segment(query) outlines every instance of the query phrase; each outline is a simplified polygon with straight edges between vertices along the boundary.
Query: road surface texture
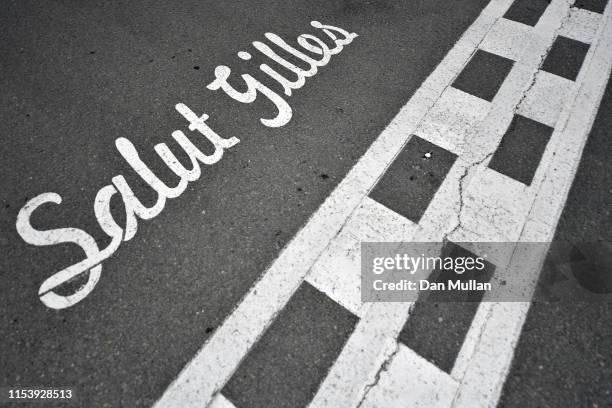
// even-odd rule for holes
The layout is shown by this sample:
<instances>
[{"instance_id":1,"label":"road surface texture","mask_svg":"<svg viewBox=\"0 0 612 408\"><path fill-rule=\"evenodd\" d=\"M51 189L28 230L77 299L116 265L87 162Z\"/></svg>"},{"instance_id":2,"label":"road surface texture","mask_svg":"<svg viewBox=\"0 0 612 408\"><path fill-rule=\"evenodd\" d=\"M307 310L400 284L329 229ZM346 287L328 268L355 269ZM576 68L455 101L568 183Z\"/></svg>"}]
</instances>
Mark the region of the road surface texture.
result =
<instances>
[{"instance_id":1,"label":"road surface texture","mask_svg":"<svg viewBox=\"0 0 612 408\"><path fill-rule=\"evenodd\" d=\"M478 302L462 305L425 303L364 303L360 296L360 243L364 241L443 241L448 249L459 242L610 242L609 132L612 97L608 81L612 59L612 12L606 1L541 0L295 1L18 1L6 1L0 14L0 69L2 133L1 248L0 387L71 387L75 392L75 406L98 407L490 407L602 407L612 405L611 303L529 303L531 293L520 302ZM176 162L190 169L183 137L193 138L201 153L213 157L211 129L224 141L223 156L206 165L177 194ZM317 38L336 50L298 85L293 63L305 70L304 60L278 47L278 37L316 59ZM495 260L497 271L517 271L536 282L544 260L513 255ZM90 271L58 284L53 275L110 247L112 251L84 269ZM161 195L158 180L165 184L168 200L153 214L128 208L126 184L145 207L153 208ZM177 155L174 169L159 159L161 142ZM229 91L221 86L223 66L231 68ZM287 77L283 85L264 72L268 67Z\"/></svg>"},{"instance_id":2,"label":"road surface texture","mask_svg":"<svg viewBox=\"0 0 612 408\"><path fill-rule=\"evenodd\" d=\"M518 345L512 370L508 378L499 407L537 406L542 407L601 407L612 406L612 389L610 382L612 375L612 304L608 302L588 303L581 302L543 303L537 302L532 305ZM612 206L612 190L609 180L609 158L612 153L612 142L610 138L612 102L612 83L609 82L581 160L576 176L556 232L555 241L578 243L610 242L612 238L612 218L610 213Z\"/></svg>"}]
</instances>

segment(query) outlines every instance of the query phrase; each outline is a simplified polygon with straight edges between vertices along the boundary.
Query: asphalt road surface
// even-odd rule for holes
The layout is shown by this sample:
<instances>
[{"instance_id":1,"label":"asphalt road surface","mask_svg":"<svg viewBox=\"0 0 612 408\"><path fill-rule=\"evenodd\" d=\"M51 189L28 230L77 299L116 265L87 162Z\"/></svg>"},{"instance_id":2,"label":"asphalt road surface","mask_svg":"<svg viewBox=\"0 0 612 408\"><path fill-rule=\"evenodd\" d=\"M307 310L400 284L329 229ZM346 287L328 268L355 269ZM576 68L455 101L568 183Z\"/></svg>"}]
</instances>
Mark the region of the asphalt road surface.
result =
<instances>
[{"instance_id":1,"label":"asphalt road surface","mask_svg":"<svg viewBox=\"0 0 612 408\"><path fill-rule=\"evenodd\" d=\"M253 286L439 64L489 2L485 0L346 1L104 1L6 1L0 13L1 165L0 268L0 387L72 387L78 407L152 407ZM29 220L35 229L77 228L89 233L102 249L112 242L98 223L94 209L97 193L121 174L146 206L154 206L157 196L119 153L115 139L127 138L150 169L170 186L177 180L153 149L162 141L178 152L172 133L179 129L189 136L195 133L174 106L183 102L198 115L208 114L207 125L223 138L237 137L241 142L228 149L215 165L201 165L202 173L177 198L169 199L157 217L137 221L137 232L102 263L101 275L93 291L75 305L58 311L45 306L38 296L40 284L57 272L84 259L83 248L71 243L37 246L25 243L16 230L17 215L27 202L42 193L56 192L62 204L43 204ZM499 405L505 407L612 407L612 351L609 303L553 306L535 303L530 312ZM270 330L222 391L235 406L307 406L359 319L354 312L340 307L314 288L302 285ZM610 241L610 160L609 115L612 97L608 86L556 235L587 241ZM273 32L292 45L299 34L310 33L332 41L309 23L314 20L359 34L289 96L258 67L271 60L255 50L253 41L266 41L265 33ZM208 89L220 64L231 68L230 82L244 92L239 76L247 73L283 97L292 110L291 121L280 127L265 126L259 119L275 117L277 107L260 94L253 103L239 103L223 92ZM436 147L414 138L406 157L428 178L410 210L423 213L454 162L454 155L437 155ZM109 203L120 226L127 222L118 194ZM88 279L83 276L56 290L62 295L72 293ZM431 152L445 161L429 165L416 163ZM437 342L436 332L424 330L419 340L423 344ZM506 72L505 62L495 60L487 67ZM520 170L531 177L535 171L526 162ZM482 93L496 93L484 85L491 78L483 76ZM502 157L496 162L501 171L509 166ZM249 52L253 58L238 58L239 51ZM181 152L178 161L188 164L188 156ZM268 373L284 373L280 380Z\"/></svg>"},{"instance_id":2,"label":"asphalt road surface","mask_svg":"<svg viewBox=\"0 0 612 408\"><path fill-rule=\"evenodd\" d=\"M2 384L70 384L86 406L146 406L154 402L211 333L219 325L261 273L371 143L479 13L486 1L368 2L216 2L39 2L17 1L2 6L3 181L2 196ZM242 141L216 165L205 168L202 175L181 197L169 202L160 217L139 223L136 238L124 244L103 266L102 276L94 291L77 306L59 312L46 308L37 297L39 285L51 274L82 259L82 250L73 244L38 247L25 244L14 230L17 213L27 200L46 191L60 194L64 203L41 209L33 221L42 228L75 227L103 237L92 211L96 192L119 173L134 185L138 179L118 153L113 143L117 137L127 137L158 172L164 165L155 161L153 145L170 140L171 131L186 128L186 122L173 108L178 101L210 116L209 125L224 137L236 136ZM275 130L262 126L258 119L274 110L264 101L245 106L207 88L217 65L225 64L237 71L253 72L255 66L239 60L235 54L270 31L288 39L309 31L313 18L349 29L361 35L288 100L295 113L289 125ZM153 202L154 196L141 184L136 192Z\"/></svg>"},{"instance_id":3,"label":"asphalt road surface","mask_svg":"<svg viewBox=\"0 0 612 408\"><path fill-rule=\"evenodd\" d=\"M612 378L612 302L565 302L553 303L537 302L532 305L519 342L512 371L507 381L504 395L499 406L504 407L534 406L543 407L601 407L612 406L612 388L609 383ZM612 190L609 180L609 158L612 153L612 143L610 136L612 101L612 86L609 82L587 144L565 208L561 216L555 237L555 242L578 244L604 242L611 242L612 220L610 213L612 206Z\"/></svg>"}]
</instances>

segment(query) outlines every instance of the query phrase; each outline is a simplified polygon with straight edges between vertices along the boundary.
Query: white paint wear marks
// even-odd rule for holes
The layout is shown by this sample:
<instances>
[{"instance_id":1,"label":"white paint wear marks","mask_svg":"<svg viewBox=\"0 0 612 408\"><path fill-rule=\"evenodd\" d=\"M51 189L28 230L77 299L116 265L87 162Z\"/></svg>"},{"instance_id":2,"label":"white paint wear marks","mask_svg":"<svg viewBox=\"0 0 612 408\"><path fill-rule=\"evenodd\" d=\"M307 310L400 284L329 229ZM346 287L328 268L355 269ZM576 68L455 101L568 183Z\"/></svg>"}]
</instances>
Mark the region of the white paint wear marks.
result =
<instances>
[{"instance_id":1,"label":"white paint wear marks","mask_svg":"<svg viewBox=\"0 0 612 408\"><path fill-rule=\"evenodd\" d=\"M177 184L170 186L158 178L148 165L142 161L135 147L127 138L121 137L115 140L116 148L130 166L157 194L157 202L149 208L140 201L122 175L113 176L111 184L101 187L94 200L94 212L101 229L112 239L107 247L101 250L93 237L85 231L77 228L63 228L40 231L31 225L30 217L42 205L48 203L62 204L61 196L53 192L43 193L28 201L20 211L16 223L17 231L24 241L32 245L43 246L71 243L79 246L85 252L85 259L57 272L43 282L39 289L40 300L49 308L62 309L74 305L89 295L99 281L102 270L102 262L113 254L123 242L131 240L136 234L139 220L149 220L159 215L164 208L167 199L177 198L184 192L188 184L199 179L202 171L200 164L213 165L221 159L225 150L234 146L240 141L237 137L223 138L206 124L208 114L199 116L184 104L179 103L174 107L189 123L189 131L196 131L213 145L214 151L211 155L204 154L181 129L172 132L172 137L190 158L191 165L188 169L180 163L175 155L164 142L154 146L154 150L179 179ZM350 43L358 36L341 28L312 21L310 26L323 31L336 46L330 48L322 39L310 34L301 34L296 38L301 49L315 55L311 57L301 50L290 45L274 33L266 33L265 37L271 44L305 62L311 68L301 69L279 56L271 46L259 41L252 42L255 49L287 70L296 78L291 81L267 64L260 64L260 70L283 86L285 96L292 96L292 91L301 88L305 83L306 79L316 74L319 68L328 64L332 56L342 51L344 46ZM248 90L241 92L227 82L232 70L227 66L221 65L214 70L215 78L207 87L211 91L221 90L231 98L241 103L253 103L260 94L272 101L278 110L274 117L260 119L262 124L269 127L280 127L286 125L292 117L292 110L285 98L264 85L249 73L241 76ZM121 194L126 216L125 225L119 226L110 211L111 198L117 193ZM87 282L70 295L60 295L53 290L88 271ZM237 56L245 61L252 57L248 52L240 51Z\"/></svg>"}]
</instances>

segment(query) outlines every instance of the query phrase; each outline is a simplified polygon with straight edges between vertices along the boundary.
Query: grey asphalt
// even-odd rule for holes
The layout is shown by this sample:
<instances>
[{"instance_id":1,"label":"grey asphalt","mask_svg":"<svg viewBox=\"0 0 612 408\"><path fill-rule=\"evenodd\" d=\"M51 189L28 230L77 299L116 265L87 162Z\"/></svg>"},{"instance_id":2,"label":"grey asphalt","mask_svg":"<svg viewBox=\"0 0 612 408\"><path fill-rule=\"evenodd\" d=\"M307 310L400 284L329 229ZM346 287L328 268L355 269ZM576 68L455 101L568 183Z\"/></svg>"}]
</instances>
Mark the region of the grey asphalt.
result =
<instances>
[{"instance_id":1,"label":"grey asphalt","mask_svg":"<svg viewBox=\"0 0 612 408\"><path fill-rule=\"evenodd\" d=\"M0 290L0 384L4 386L73 386L80 406L147 406L154 402L265 269L373 141L484 7L486 0L355 1L116 1L16 1L4 1L0 15L0 90L1 145ZM218 164L204 168L203 176L178 198L168 202L160 217L139 223L137 234L104 263L100 283L85 300L63 312L45 308L36 296L40 283L57 271L82 259L83 253L74 244L37 247L24 243L14 230L17 213L27 200L46 191L62 195L62 205L48 205L36 213L32 223L40 228L80 227L106 244L92 212L95 193L117 174L123 174L140 197L154 198L115 150L114 139L124 136L134 143L144 160L163 176L170 177L151 148L157 143L169 141L172 130L186 130L186 123L172 108L178 101L210 116L209 125L224 137L237 136L242 140ZM269 30L288 40L311 30L308 23L314 19L355 31L360 35L288 100L294 111L292 122L279 129L264 128L258 121L273 108L264 101L242 106L220 93L206 90L216 66L225 63L237 73L256 71L257 58L247 63L235 56Z\"/></svg>"}]
</instances>

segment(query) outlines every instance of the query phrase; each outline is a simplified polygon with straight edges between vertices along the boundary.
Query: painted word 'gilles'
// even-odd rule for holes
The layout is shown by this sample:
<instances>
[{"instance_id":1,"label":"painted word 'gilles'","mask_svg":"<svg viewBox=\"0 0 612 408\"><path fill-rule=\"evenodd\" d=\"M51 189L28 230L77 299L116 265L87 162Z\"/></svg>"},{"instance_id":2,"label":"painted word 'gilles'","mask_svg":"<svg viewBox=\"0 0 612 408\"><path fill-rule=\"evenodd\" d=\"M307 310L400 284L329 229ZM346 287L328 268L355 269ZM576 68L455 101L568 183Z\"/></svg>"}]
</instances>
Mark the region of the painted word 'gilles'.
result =
<instances>
[{"instance_id":1,"label":"painted word 'gilles'","mask_svg":"<svg viewBox=\"0 0 612 408\"><path fill-rule=\"evenodd\" d=\"M59 194L51 192L41 194L27 202L18 214L16 225L19 234L29 245L44 246L68 243L77 244L85 253L85 259L54 274L43 282L39 289L40 300L48 307L58 309L69 307L84 299L93 289L99 280L102 269L102 262L113 254L123 241L128 241L135 236L139 219L148 220L157 216L163 209L167 200L180 196L185 190L189 182L197 181L201 175L200 163L207 165L215 164L222 158L224 151L240 142L236 137L222 138L206 124L208 114L199 116L184 104L178 103L175 108L189 123L189 130L200 134L213 146L214 152L208 155L203 153L183 131L177 130L171 133L173 138L190 158L191 167L184 167L164 142L157 145L153 148L164 162L179 179L176 185L170 186L158 178L150 168L140 158L134 146L128 139L121 137L115 140L116 148L130 166L157 194L157 202L149 208L138 199L122 175L113 176L111 184L101 187L94 200L94 213L101 228L112 240L105 248L101 250L93 237L83 230L75 228L63 228L47 230L37 230L29 223L33 212L40 206L46 203L60 204L62 200ZM303 50L292 47L274 33L264 34L271 45L257 41L252 43L254 48L290 73L290 80L267 64L261 64L259 70L280 84L286 96L292 96L292 90L302 88L307 78L316 74L319 67L325 66L333 55L338 53L358 35L343 29L313 21L312 26L323 31L336 44L332 49L315 35L303 34L297 37L297 42ZM241 75L247 91L237 91L228 81L232 71L228 66L220 65L215 68L215 79L206 87L211 91L221 90L231 98L242 103L253 103L260 94L272 101L277 109L276 116L259 119L267 127L279 127L288 123L292 116L292 109L283 97L248 74ZM71 295L60 295L54 291L57 287L87 272L87 281ZM118 193L121 197L125 212L125 225L120 226L111 213L110 204L112 197ZM302 69L278 55L271 44L303 61L310 68ZM252 57L250 53L241 50L237 57L247 61ZM304 51L316 55L310 57Z\"/></svg>"}]
</instances>

